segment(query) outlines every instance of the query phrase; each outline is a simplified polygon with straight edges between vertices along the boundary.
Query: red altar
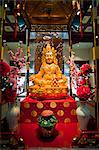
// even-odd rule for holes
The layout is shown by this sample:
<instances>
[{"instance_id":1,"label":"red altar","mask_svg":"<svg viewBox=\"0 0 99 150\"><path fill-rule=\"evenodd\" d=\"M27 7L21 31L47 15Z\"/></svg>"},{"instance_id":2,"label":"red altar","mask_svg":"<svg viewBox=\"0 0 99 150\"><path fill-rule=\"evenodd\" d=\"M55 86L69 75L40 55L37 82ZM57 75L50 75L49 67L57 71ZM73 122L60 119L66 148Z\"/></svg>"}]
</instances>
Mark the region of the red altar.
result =
<instances>
[{"instance_id":1,"label":"red altar","mask_svg":"<svg viewBox=\"0 0 99 150\"><path fill-rule=\"evenodd\" d=\"M39 115L40 115L43 110L48 110L48 109L53 111L54 113L54 114L58 120L59 123L64 123L77 122L77 117L75 111L77 107L76 104L75 100L71 97L69 96L68 95L66 99L54 100L47 100L39 101L35 99L29 98L31 97L26 97L21 103L21 117L20 122L23 123L37 123L37 119Z\"/></svg>"}]
</instances>

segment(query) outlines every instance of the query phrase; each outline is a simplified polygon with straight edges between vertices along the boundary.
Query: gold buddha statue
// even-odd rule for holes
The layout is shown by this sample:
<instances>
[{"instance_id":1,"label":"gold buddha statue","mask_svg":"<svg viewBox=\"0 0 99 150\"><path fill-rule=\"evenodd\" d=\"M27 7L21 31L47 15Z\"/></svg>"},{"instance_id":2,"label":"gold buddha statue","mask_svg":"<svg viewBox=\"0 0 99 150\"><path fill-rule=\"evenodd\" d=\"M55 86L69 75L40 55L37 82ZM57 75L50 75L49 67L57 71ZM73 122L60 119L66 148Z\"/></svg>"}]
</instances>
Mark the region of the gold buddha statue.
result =
<instances>
[{"instance_id":1,"label":"gold buddha statue","mask_svg":"<svg viewBox=\"0 0 99 150\"><path fill-rule=\"evenodd\" d=\"M67 77L63 75L58 65L58 62L56 56L56 51L53 46L52 49L50 45L51 44L47 44L46 48L43 48L42 55L42 64L40 68L40 71L36 74L34 76L34 74L30 76L30 82L31 80L34 84L29 87L29 92L32 93L41 93L52 94L56 94L63 93L67 95L68 88L67 85Z\"/></svg>"}]
</instances>

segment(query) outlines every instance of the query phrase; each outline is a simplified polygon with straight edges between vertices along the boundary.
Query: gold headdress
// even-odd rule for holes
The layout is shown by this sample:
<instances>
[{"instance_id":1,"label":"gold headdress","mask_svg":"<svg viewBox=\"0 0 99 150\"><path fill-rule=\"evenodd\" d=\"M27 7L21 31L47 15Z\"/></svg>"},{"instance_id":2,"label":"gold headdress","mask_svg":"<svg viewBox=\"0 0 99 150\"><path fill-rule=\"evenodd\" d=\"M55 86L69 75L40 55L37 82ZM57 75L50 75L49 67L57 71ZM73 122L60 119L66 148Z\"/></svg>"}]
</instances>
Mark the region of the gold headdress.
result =
<instances>
[{"instance_id":1,"label":"gold headdress","mask_svg":"<svg viewBox=\"0 0 99 150\"><path fill-rule=\"evenodd\" d=\"M57 56L56 51L53 46L52 48L49 43L48 43L46 47L44 49L43 47L42 56L42 63L46 63L46 54L50 53L51 54L53 55L54 59L54 63L57 64L57 61L56 54Z\"/></svg>"}]
</instances>

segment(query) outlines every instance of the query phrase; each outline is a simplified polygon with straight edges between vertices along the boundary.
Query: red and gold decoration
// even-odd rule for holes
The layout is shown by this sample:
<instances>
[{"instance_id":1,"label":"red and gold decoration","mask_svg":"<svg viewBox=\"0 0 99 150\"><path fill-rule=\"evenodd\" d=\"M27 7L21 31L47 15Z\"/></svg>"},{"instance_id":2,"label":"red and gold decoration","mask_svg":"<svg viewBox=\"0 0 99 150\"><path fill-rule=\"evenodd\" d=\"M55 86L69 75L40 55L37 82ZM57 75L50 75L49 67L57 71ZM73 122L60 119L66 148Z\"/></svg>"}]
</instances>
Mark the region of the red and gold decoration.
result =
<instances>
[{"instance_id":1,"label":"red and gold decoration","mask_svg":"<svg viewBox=\"0 0 99 150\"><path fill-rule=\"evenodd\" d=\"M66 99L54 100L56 99L52 100L47 100L39 101L35 99L32 99L28 97L25 98L24 101L21 102L21 117L20 121L23 123L27 123L30 122L35 123L37 122L37 118L39 117L43 110L49 110L49 109L54 112L54 114L58 120L59 123L66 123L73 122L77 122L76 112L75 114L76 108L77 108L76 103L72 98L68 96Z\"/></svg>"}]
</instances>

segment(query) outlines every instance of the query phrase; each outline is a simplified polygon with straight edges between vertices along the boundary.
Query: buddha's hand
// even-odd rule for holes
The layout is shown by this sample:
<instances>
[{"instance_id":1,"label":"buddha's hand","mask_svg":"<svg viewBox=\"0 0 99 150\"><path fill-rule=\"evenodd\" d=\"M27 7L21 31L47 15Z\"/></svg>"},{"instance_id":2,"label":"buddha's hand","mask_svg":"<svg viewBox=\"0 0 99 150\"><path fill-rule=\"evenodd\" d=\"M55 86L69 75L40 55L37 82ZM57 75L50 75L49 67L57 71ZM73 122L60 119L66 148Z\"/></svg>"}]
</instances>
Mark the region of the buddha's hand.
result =
<instances>
[{"instance_id":1,"label":"buddha's hand","mask_svg":"<svg viewBox=\"0 0 99 150\"><path fill-rule=\"evenodd\" d=\"M62 75L60 74L56 76L56 79L59 80L62 78Z\"/></svg>"},{"instance_id":2,"label":"buddha's hand","mask_svg":"<svg viewBox=\"0 0 99 150\"><path fill-rule=\"evenodd\" d=\"M35 75L31 75L29 78L30 81L34 81L35 77Z\"/></svg>"}]
</instances>

